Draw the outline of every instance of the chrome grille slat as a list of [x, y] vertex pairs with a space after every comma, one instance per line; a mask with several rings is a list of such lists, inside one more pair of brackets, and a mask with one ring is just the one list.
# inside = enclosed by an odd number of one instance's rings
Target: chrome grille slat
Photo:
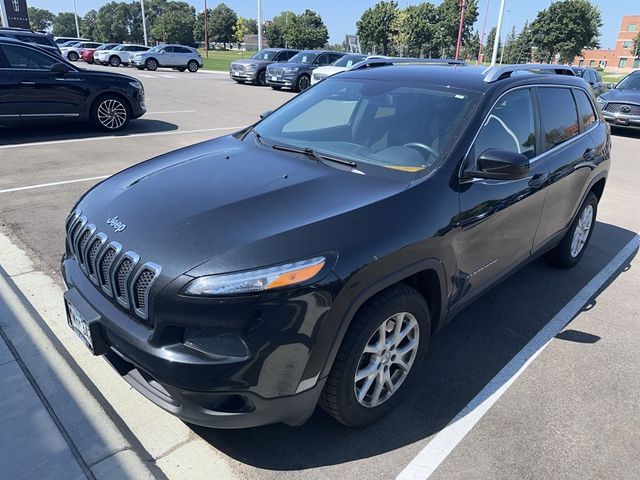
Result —
[[[615, 113], [621, 113], [627, 115], [640, 116], [640, 105], [625, 103], [615, 102], [611, 102], [606, 105], [604, 110], [608, 112]], [[622, 111], [623, 107], [629, 107], [629, 111], [627, 112]]]
[[161, 269], [159, 265], [149, 262], [139, 266], [140, 257], [137, 253], [130, 251], [122, 253], [122, 246], [117, 242], [109, 242], [106, 233], [96, 231], [95, 225], [88, 223], [87, 217], [77, 210], [68, 217], [65, 225], [67, 242], [71, 252], [75, 257], [80, 267], [93, 283], [105, 294], [115, 299], [120, 306], [133, 311], [135, 315], [148, 324], [152, 323], [148, 317], [149, 296], [152, 286], [158, 279]]

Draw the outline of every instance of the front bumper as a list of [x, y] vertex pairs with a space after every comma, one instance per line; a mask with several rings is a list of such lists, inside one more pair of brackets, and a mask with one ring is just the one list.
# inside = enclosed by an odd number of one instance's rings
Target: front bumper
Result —
[[[152, 312], [155, 324], [153, 329], [138, 321], [100, 292], [83, 273], [72, 256], [62, 261], [62, 274], [76, 309], [98, 313], [100, 336], [106, 346], [105, 357], [121, 376], [143, 395], [162, 408], [190, 423], [216, 428], [243, 428], [279, 422], [295, 425], [303, 423], [313, 412], [324, 383], [317, 370], [312, 375], [307, 367], [311, 364], [319, 365], [317, 359], [310, 361], [313, 355], [326, 356], [330, 353], [314, 345], [324, 318], [328, 312], [333, 294], [327, 290], [311, 289], [280, 300], [223, 302], [216, 306], [199, 301], [188, 310], [186, 300], [157, 305]], [[186, 328], [192, 328], [198, 321], [200, 328], [205, 321], [212, 338], [241, 338], [247, 347], [247, 353], [203, 352], [188, 346], [184, 340]], [[334, 288], [338, 285], [332, 273], [328, 280]]]
[[133, 58], [130, 60], [130, 64], [136, 66], [144, 66], [145, 62], [146, 59], [142, 58]]
[[295, 83], [296, 78], [295, 75], [274, 76], [269, 74], [267, 70], [266, 77], [266, 81], [268, 85], [273, 86], [288, 87], [292, 87]]
[[612, 113], [602, 110], [603, 115], [605, 120], [613, 126], [619, 127], [636, 129], [640, 129], [640, 117], [638, 116], [627, 115], [620, 113]]

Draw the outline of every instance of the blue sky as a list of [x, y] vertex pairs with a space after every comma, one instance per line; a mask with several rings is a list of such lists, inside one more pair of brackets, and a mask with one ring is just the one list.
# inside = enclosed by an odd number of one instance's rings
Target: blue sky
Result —
[[[323, 18], [329, 30], [330, 42], [342, 42], [346, 33], [355, 33], [355, 24], [364, 10], [375, 4], [378, 0], [310, 0], [306, 1], [294, 0], [262, 0], [264, 18], [268, 20], [283, 10], [291, 10], [298, 13], [307, 8], [317, 11]], [[614, 49], [622, 15], [627, 14], [640, 14], [640, 0], [591, 0], [601, 8], [604, 25], [602, 29], [601, 47]], [[550, 0], [506, 0], [505, 31], [509, 31], [514, 24], [518, 30], [526, 20], [532, 21], [539, 10], [551, 4]], [[496, 23], [500, 0], [479, 0], [480, 17], [475, 27], [481, 32], [488, 3], [487, 31]], [[45, 8], [55, 12], [73, 10], [73, 0], [27, 0], [30, 6]], [[224, 2], [240, 15], [246, 17], [256, 17], [256, 0], [228, 0]], [[80, 15], [93, 8], [97, 9], [108, 0], [75, 0]], [[198, 9], [203, 9], [204, 0], [186, 0]], [[401, 7], [421, 2], [412, 0], [398, 0]], [[215, 7], [219, 2], [214, 0], [208, 0], [208, 8]], [[439, 4], [442, 0], [431, 0], [434, 4]]]

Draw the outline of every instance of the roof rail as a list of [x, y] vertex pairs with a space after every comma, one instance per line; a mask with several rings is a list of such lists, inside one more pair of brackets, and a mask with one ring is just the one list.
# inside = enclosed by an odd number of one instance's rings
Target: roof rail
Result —
[[484, 81], [490, 83], [510, 77], [514, 72], [525, 71], [535, 73], [550, 73], [562, 75], [576, 76], [570, 66], [553, 64], [518, 64], [516, 65], [507, 65], [493, 66], [489, 67], [483, 72], [485, 75]]
[[354, 70], [399, 64], [418, 64], [441, 65], [466, 65], [466, 61], [445, 58], [444, 59], [411, 58], [374, 58], [372, 59], [366, 59], [352, 66], [349, 70]]

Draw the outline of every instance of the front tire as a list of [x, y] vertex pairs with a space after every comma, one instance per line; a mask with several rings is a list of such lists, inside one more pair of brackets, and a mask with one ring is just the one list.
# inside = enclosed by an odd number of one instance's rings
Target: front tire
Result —
[[118, 56], [114, 55], [109, 60], [109, 65], [111, 65], [113, 67], [119, 67], [121, 63], [121, 59]]
[[77, 53], [72, 51], [68, 53], [68, 60], [73, 62], [77, 61], [79, 57]]
[[590, 192], [580, 208], [576, 217], [560, 243], [552, 250], [547, 255], [548, 261], [553, 265], [560, 268], [570, 268], [576, 265], [580, 260], [590, 240], [592, 234], [596, 219], [598, 203], [598, 197], [592, 192]]
[[371, 423], [388, 414], [400, 401], [421, 369], [430, 336], [430, 317], [428, 307], [422, 295], [407, 285], [399, 283], [378, 294], [364, 304], [356, 314], [345, 335], [320, 398], [319, 405], [337, 420], [350, 427], [360, 427]]
[[108, 94], [98, 98], [94, 103], [91, 109], [91, 120], [100, 130], [114, 132], [124, 129], [129, 123], [131, 115], [128, 103], [122, 98], [116, 95]]
[[305, 91], [307, 89], [311, 86], [310, 77], [307, 75], [301, 75], [298, 80], [296, 86], [296, 91], [301, 92]]
[[189, 72], [194, 73], [198, 71], [199, 67], [199, 65], [197, 61], [193, 60], [190, 60], [187, 65], [187, 70], [188, 68]]
[[266, 70], [260, 70], [262, 71], [258, 72], [256, 79], [256, 84], [259, 86], [265, 86], [266, 84]]
[[145, 67], [150, 71], [154, 71], [157, 70], [158, 66], [158, 62], [155, 59], [151, 58], [152, 59], [147, 59], [145, 63]]

